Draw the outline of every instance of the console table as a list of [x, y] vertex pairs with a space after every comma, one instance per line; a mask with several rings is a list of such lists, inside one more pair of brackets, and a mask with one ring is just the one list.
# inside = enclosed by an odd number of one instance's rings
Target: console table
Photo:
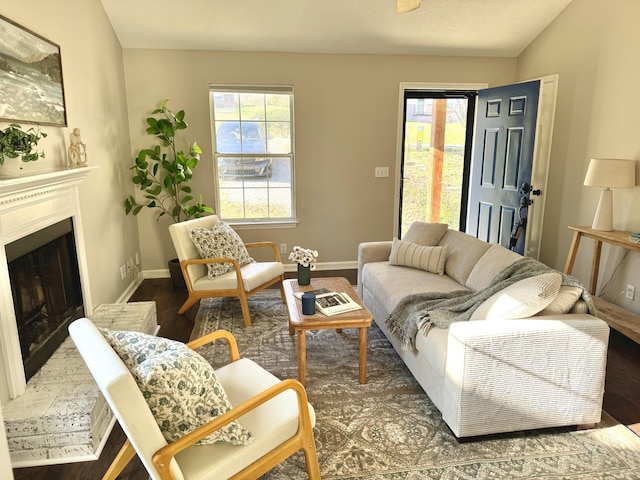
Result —
[[573, 230], [574, 234], [565, 266], [565, 274], [571, 274], [582, 236], [595, 241], [589, 287], [589, 291], [593, 298], [600, 318], [606, 321], [610, 326], [640, 345], [640, 319], [637, 315], [610, 303], [603, 299], [595, 296], [597, 284], [602, 245], [605, 243], [640, 252], [640, 244], [631, 243], [627, 240], [631, 232], [615, 230], [609, 232], [593, 230], [589, 227], [576, 227], [570, 226], [569, 229]]

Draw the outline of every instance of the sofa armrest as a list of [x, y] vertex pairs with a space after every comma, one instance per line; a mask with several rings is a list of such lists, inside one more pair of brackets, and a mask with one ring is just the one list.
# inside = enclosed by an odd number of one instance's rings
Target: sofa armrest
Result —
[[455, 434], [460, 437], [555, 426], [597, 423], [601, 416], [609, 332], [607, 323], [590, 315], [568, 314], [516, 320], [485, 320], [453, 323], [449, 331], [444, 386], [443, 417]]
[[359, 244], [358, 251], [357, 291], [360, 297], [362, 297], [362, 268], [367, 263], [385, 261], [389, 259], [393, 242], [391, 241], [376, 241], [374, 242], [364, 242]]

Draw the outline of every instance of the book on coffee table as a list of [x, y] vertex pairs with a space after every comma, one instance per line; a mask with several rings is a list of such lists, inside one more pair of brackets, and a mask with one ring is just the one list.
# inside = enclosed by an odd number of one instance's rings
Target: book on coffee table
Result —
[[320, 288], [313, 290], [301, 292], [294, 292], [293, 294], [296, 298], [301, 299], [303, 294], [308, 293], [310, 293], [316, 295], [316, 296], [322, 294], [331, 292], [332, 291], [327, 288], [323, 287], [324, 288]]
[[330, 316], [361, 309], [361, 306], [345, 293], [341, 292], [329, 292], [316, 295], [316, 308], [325, 315]]

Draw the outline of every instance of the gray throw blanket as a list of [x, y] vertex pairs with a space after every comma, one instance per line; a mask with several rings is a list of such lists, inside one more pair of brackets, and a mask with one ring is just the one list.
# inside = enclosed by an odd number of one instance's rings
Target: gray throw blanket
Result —
[[[557, 271], [532, 258], [523, 257], [501, 271], [487, 288], [478, 291], [458, 290], [446, 293], [434, 292], [414, 294], [406, 297], [400, 301], [386, 321], [391, 333], [401, 340], [403, 350], [415, 350], [415, 338], [419, 331], [426, 334], [432, 326], [439, 328], [448, 328], [452, 322], [468, 321], [476, 309], [486, 300], [499, 291], [523, 279], [546, 273]], [[589, 313], [595, 314], [595, 309], [592, 298], [580, 282], [576, 278], [564, 274], [561, 285], [582, 287], [581, 299], [585, 301]]]

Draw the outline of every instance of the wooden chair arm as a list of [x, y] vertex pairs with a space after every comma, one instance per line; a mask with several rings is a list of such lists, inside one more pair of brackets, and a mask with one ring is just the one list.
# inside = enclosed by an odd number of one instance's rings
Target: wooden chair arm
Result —
[[270, 241], [265, 241], [261, 242], [255, 242], [245, 243], [245, 247], [247, 248], [270, 247], [271, 247], [274, 253], [275, 259], [275, 261], [280, 262], [281, 262], [281, 258], [280, 253], [275, 243]]
[[231, 362], [237, 361], [240, 358], [237, 343], [235, 338], [228, 330], [216, 330], [187, 343], [186, 345], [190, 348], [194, 350], [202, 346], [213, 342], [218, 339], [226, 339], [228, 343], [229, 351]]
[[307, 396], [304, 386], [295, 379], [286, 379], [249, 399], [220, 416], [203, 425], [181, 438], [158, 450], [153, 457], [153, 462], [159, 472], [162, 479], [173, 480], [170, 470], [170, 462], [177, 453], [195, 444], [196, 442], [242, 416], [283, 392], [290, 389], [295, 391], [298, 399], [299, 431], [302, 425], [310, 425], [310, 419]]

